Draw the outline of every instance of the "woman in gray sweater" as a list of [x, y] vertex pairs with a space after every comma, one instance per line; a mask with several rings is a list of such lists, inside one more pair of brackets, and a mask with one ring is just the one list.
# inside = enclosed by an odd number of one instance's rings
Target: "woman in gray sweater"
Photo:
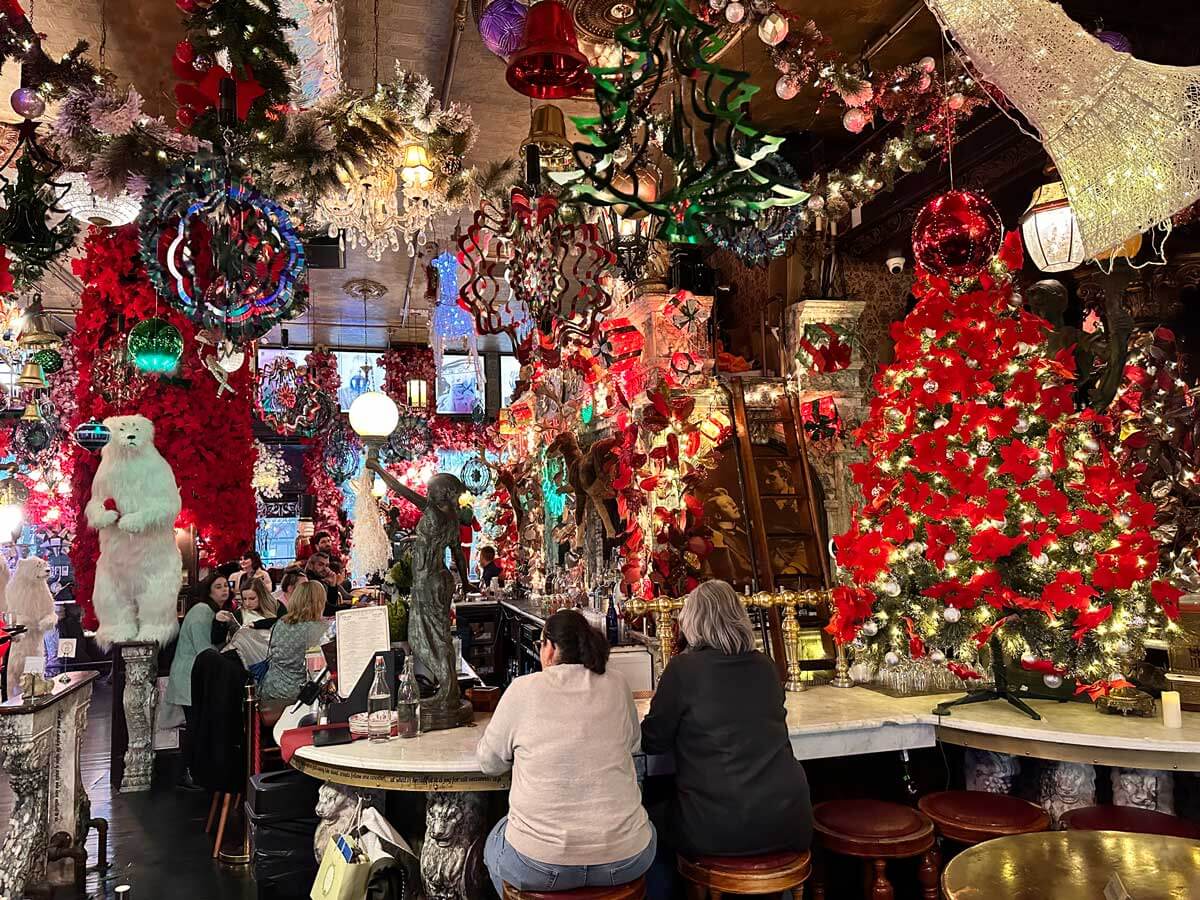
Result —
[[553, 891], [625, 884], [643, 875], [654, 860], [657, 839], [642, 805], [632, 757], [640, 742], [637, 714], [627, 681], [605, 669], [610, 648], [604, 638], [575, 610], [561, 610], [546, 620], [540, 650], [543, 671], [516, 679], [505, 692], [478, 745], [478, 760], [484, 773], [495, 775], [512, 770], [509, 814], [496, 825], [485, 844], [485, 862], [500, 897], [505, 883], [520, 890]]

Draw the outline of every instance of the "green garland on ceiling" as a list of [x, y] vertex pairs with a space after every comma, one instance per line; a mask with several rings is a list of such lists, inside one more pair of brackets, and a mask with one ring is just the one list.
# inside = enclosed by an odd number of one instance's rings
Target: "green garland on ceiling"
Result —
[[[584, 180], [575, 186], [576, 194], [593, 205], [627, 205], [663, 218], [662, 238], [695, 243], [703, 238], [704, 227], [752, 219], [764, 208], [799, 204], [808, 194], [774, 179], [775, 167], [762, 164], [780, 148], [784, 139], [758, 129], [748, 117], [748, 103], [758, 89], [744, 71], [726, 68], [712, 60], [721, 39], [716, 28], [696, 17], [683, 0], [638, 0], [633, 18], [616, 31], [616, 40], [624, 52], [622, 65], [594, 68], [598, 115], [573, 117], [583, 139], [572, 147]], [[670, 111], [664, 125], [652, 105], [661, 86], [671, 90]]]

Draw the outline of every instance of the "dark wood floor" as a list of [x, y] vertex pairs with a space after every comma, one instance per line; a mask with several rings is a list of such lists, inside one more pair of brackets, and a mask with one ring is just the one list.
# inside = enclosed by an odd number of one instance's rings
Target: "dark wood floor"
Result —
[[[203, 833], [210, 795], [173, 790], [170, 777], [155, 779], [165, 785], [146, 793], [120, 795], [113, 792], [109, 776], [109, 747], [112, 692], [108, 684], [96, 683], [82, 754], [82, 779], [90, 797], [94, 816], [106, 818], [110, 823], [109, 846], [110, 869], [102, 875], [89, 871], [87, 886], [93, 900], [113, 900], [115, 888], [126, 883], [133, 889], [123, 895], [123, 900], [216, 900], [250, 900], [257, 895], [247, 867], [232, 868], [211, 860], [211, 837]], [[13, 798], [7, 781], [0, 775], [0, 829], [6, 829]], [[88, 846], [90, 864], [96, 861], [96, 841], [93, 833]]]

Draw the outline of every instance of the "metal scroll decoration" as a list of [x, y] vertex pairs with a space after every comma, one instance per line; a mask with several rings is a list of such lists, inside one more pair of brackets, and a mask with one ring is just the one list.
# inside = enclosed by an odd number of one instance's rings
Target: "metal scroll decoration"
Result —
[[305, 293], [302, 282], [306, 269], [302, 241], [284, 209], [255, 190], [249, 182], [235, 177], [218, 157], [196, 158], [177, 166], [146, 195], [141, 222], [141, 254], [151, 280], [159, 293], [200, 327], [216, 330], [238, 344], [264, 336], [274, 325], [301, 312]]
[[550, 194], [532, 197], [521, 188], [513, 190], [507, 203], [484, 199], [466, 233], [459, 240], [459, 258], [465, 274], [459, 293], [459, 304], [473, 315], [478, 334], [508, 334], [523, 364], [530, 361], [529, 349], [522, 347], [522, 338], [536, 328], [538, 344], [558, 349], [594, 341], [599, 319], [612, 303], [610, 288], [615, 256], [603, 243], [596, 225], [564, 219], [558, 197]]
[[312, 379], [306, 368], [299, 366], [289, 357], [278, 357], [260, 370], [255, 398], [256, 411], [261, 421], [275, 432], [282, 435], [308, 437], [315, 435], [328, 425], [337, 412], [336, 401]]
[[[793, 239], [802, 227], [804, 211], [801, 206], [768, 206], [760, 210], [754, 208], [749, 216], [732, 216], [726, 219], [704, 223], [704, 232], [713, 243], [735, 255], [747, 267], [766, 267], [774, 259], [785, 254]], [[795, 184], [799, 180], [794, 168], [773, 153], [764, 160], [760, 168], [763, 172], [770, 171], [779, 182]], [[760, 196], [762, 202], [770, 202], [770, 191], [765, 187]]]
[[362, 447], [361, 442], [340, 418], [334, 420], [334, 424], [329, 428], [324, 441], [324, 460], [327, 472], [334, 481], [339, 484], [349, 479], [358, 471]]
[[396, 427], [381, 451], [381, 458], [385, 464], [414, 461], [430, 454], [434, 449], [434, 440], [431, 427], [427, 419], [417, 414], [402, 414]]
[[[662, 218], [661, 238], [694, 242], [702, 238], [704, 228], [727, 222], [743, 223], [754, 220], [762, 209], [799, 204], [809, 195], [780, 179], [777, 170], [762, 163], [783, 144], [783, 138], [761, 131], [748, 118], [748, 103], [757, 90], [746, 72], [724, 68], [711, 58], [722, 40], [716, 28], [694, 16], [685, 0], [637, 0], [633, 16], [615, 31], [623, 62], [613, 67], [595, 69], [598, 115], [574, 118], [583, 140], [572, 147], [584, 180], [574, 188], [586, 202], [604, 206], [619, 205]], [[672, 81], [669, 113], [664, 122], [653, 105], [660, 88]]]
[[467, 460], [463, 465], [459, 477], [470, 492], [478, 496], [487, 493], [491, 488], [493, 481], [493, 476], [491, 468], [483, 459], [477, 457]]

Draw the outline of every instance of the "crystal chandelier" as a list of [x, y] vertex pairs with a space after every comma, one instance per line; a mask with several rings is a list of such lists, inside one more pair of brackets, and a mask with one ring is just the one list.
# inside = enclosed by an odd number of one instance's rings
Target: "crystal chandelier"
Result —
[[343, 192], [330, 192], [317, 203], [320, 215], [328, 222], [328, 233], [332, 237], [344, 230], [350, 248], [362, 247], [371, 259], [378, 261], [386, 250], [399, 251], [403, 239], [402, 230], [404, 223], [400, 207], [397, 172], [391, 165], [378, 166], [366, 175], [350, 173], [339, 177]]
[[115, 228], [136, 220], [141, 208], [141, 199], [125, 192], [112, 199], [98, 196], [87, 183], [85, 172], [70, 172], [61, 177], [62, 183], [68, 185], [66, 193], [58, 202], [58, 207], [78, 221], [107, 228]]

